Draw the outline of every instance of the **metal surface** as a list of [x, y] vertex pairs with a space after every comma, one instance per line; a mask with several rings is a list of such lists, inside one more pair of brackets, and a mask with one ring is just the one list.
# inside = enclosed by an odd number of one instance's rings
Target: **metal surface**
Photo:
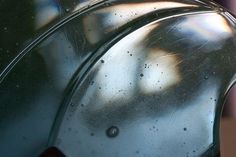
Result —
[[[77, 1], [72, 2], [65, 0], [58, 4], [58, 15], [51, 24], [45, 25], [44, 30], [41, 34], [38, 28], [33, 30], [31, 43], [27, 44], [22, 38], [22, 50], [3, 59], [10, 60], [2, 66], [0, 90], [0, 153], [8, 157], [17, 157], [36, 156], [50, 145], [58, 148], [68, 157], [108, 157], [112, 156], [123, 157], [143, 156], [152, 157], [215, 156], [219, 154], [219, 122], [221, 111], [225, 96], [235, 81], [236, 53], [235, 20], [230, 14], [211, 2], [207, 1], [174, 0], [152, 1], [125, 1], [87, 2], [92, 4], [83, 3], [85, 7]], [[2, 54], [7, 54], [3, 39], [1, 39], [1, 50], [5, 50]], [[39, 12], [42, 16], [46, 12]], [[42, 35], [33, 36], [38, 33]], [[35, 25], [40, 27], [40, 23]]]

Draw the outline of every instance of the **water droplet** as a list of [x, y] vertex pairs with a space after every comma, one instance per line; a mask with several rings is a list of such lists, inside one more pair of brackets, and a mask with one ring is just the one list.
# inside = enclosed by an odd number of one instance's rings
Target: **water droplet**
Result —
[[94, 133], [90, 133], [90, 136], [94, 136]]
[[94, 81], [90, 81], [92, 82], [89, 84], [93, 85], [94, 83]]
[[132, 56], [132, 54], [129, 55]]
[[137, 149], [136, 154], [139, 154], [139, 150], [138, 151]]
[[112, 126], [106, 130], [106, 135], [111, 138], [112, 138], [116, 137], [119, 133], [119, 131], [118, 127], [114, 126]]
[[68, 13], [70, 10], [69, 8], [66, 8], [65, 11], [66, 12]]
[[2, 28], [6, 31], [7, 31], [7, 27]]
[[184, 131], [187, 131], [187, 128], [183, 128]]
[[140, 76], [141, 77], [143, 77], [145, 75], [141, 73]]
[[105, 61], [103, 60], [101, 60], [101, 63], [105, 63]]
[[84, 107], [84, 104], [81, 104], [81, 107]]
[[204, 76], [204, 79], [207, 80], [209, 78], [206, 74], [206, 76]]
[[17, 84], [16, 87], [17, 88], [21, 87]]

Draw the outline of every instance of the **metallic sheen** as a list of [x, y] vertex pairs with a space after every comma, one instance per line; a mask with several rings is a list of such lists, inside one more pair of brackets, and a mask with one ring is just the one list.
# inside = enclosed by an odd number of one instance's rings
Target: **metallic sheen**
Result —
[[[31, 37], [25, 37], [18, 43], [22, 43], [21, 48], [7, 57], [7, 47], [2, 44], [4, 40], [0, 39], [0, 50], [4, 51], [4, 58], [9, 61], [1, 64], [0, 79], [0, 154], [7, 157], [30, 157], [39, 155], [42, 151], [51, 146], [56, 147], [68, 157], [132, 157], [136, 156], [157, 157], [177, 157], [192, 156], [214, 157], [219, 154], [219, 121], [226, 94], [236, 81], [236, 41], [235, 18], [229, 13], [213, 2], [206, 0], [170, 0], [146, 1], [136, 0], [124, 1], [120, 0], [98, 1], [76, 1], [62, 0], [58, 2], [47, 0], [50, 7], [43, 10], [35, 1], [35, 5], [40, 11], [36, 12], [38, 19], [29, 23], [34, 23], [34, 28]], [[117, 130], [113, 130], [117, 135], [112, 138], [107, 137], [107, 130], [115, 126]], [[0, 30], [1, 35], [9, 29]]]

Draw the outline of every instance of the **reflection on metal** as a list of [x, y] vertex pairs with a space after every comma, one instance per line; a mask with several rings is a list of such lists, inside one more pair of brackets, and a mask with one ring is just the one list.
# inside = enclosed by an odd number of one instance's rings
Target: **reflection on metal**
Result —
[[[35, 40], [32, 46], [37, 43], [30, 51], [21, 51], [23, 55], [8, 63], [8, 73], [1, 72], [2, 81], [0, 87], [0, 154], [9, 157], [28, 157], [40, 155], [46, 147], [56, 148], [68, 157], [108, 157], [112, 156], [123, 157], [145, 156], [150, 157], [165, 156], [170, 157], [197, 156], [216, 157], [219, 153], [219, 119], [225, 95], [236, 80], [235, 75], [236, 60], [235, 23], [230, 16], [221, 9], [206, 2], [192, 0], [144, 1], [135, 0], [131, 2], [125, 1], [108, 1], [90, 6], [84, 7], [85, 11], [75, 10], [83, 5], [95, 1], [70, 1], [64, 0], [55, 3], [60, 9], [60, 16], [56, 15], [57, 25], [47, 32], [52, 21], [46, 20], [40, 30], [46, 30], [42, 37]], [[66, 20], [59, 19], [66, 16]], [[4, 69], [4, 64], [0, 69]]]
[[35, 16], [36, 22], [35, 20], [36, 24], [35, 25], [36, 29], [38, 29], [46, 25], [50, 22], [57, 18], [59, 15], [59, 9], [58, 7], [53, 0], [33, 0], [35, 1], [36, 11], [36, 18]]
[[176, 54], [166, 52], [161, 50], [155, 49], [152, 50], [146, 50], [146, 52], [150, 52], [147, 55], [146, 59], [144, 62], [144, 68], [142, 71], [143, 76], [140, 82], [140, 88], [143, 92], [148, 93], [162, 92], [166, 90], [167, 90], [167, 88], [177, 84], [181, 81], [178, 65], [181, 61], [178, 60], [178, 55]]
[[[112, 101], [112, 102], [116, 101], [120, 99], [129, 99], [135, 95], [135, 84], [132, 85], [133, 82], [135, 82], [137, 77], [142, 73], [139, 68], [140, 61], [144, 56], [145, 49], [141, 44], [146, 38], [148, 34], [155, 26], [150, 26], [149, 30], [140, 30], [139, 33], [132, 33], [128, 36], [121, 40], [107, 51], [107, 55], [105, 55], [100, 59], [104, 61], [104, 64], [99, 64], [97, 68], [98, 68], [98, 76], [93, 80], [98, 82], [98, 86], [103, 87], [99, 93], [101, 95], [101, 99], [103, 99], [107, 102], [108, 101]], [[140, 74], [136, 73], [140, 70]]]
[[[74, 0], [74, 2], [69, 0], [65, 0], [64, 2], [66, 6], [69, 6], [70, 10], [72, 10], [74, 12], [82, 9], [83, 8], [88, 8], [90, 6], [94, 6], [92, 5], [97, 4], [101, 2], [104, 2], [104, 0]], [[62, 7], [64, 7], [63, 4]]]
[[85, 28], [86, 35], [89, 41], [89, 42], [94, 43], [98, 42], [102, 37], [100, 30], [102, 30], [106, 33], [108, 33], [114, 31], [114, 30], [119, 28], [125, 24], [146, 14], [160, 10], [177, 8], [190, 7], [199, 7], [199, 6], [192, 4], [187, 4], [178, 2], [164, 1], [157, 2], [153, 1], [154, 2], [148, 2], [132, 3], [113, 5], [98, 10], [86, 17], [83, 22], [86, 29]]
[[[187, 22], [183, 23], [183, 25], [180, 25], [180, 28], [184, 27], [186, 29], [183, 29], [179, 30], [187, 34], [191, 34], [197, 39], [192, 39], [194, 40], [198, 39], [203, 40], [208, 40], [212, 42], [219, 42], [219, 40], [226, 39], [230, 36], [232, 35], [232, 28], [228, 25], [228, 21], [223, 17], [220, 15], [215, 15], [213, 12], [212, 14], [208, 14], [206, 19], [205, 15], [199, 15], [203, 17], [204, 17], [200, 22], [199, 19], [200, 18], [186, 18]], [[215, 34], [219, 32], [221, 32], [220, 37]]]
[[[96, 13], [108, 13], [106, 12], [115, 13], [115, 12], [119, 14], [116, 15], [122, 15], [126, 16], [128, 11], [129, 17], [129, 18], [126, 19], [129, 20], [131, 14], [133, 14], [138, 15], [147, 13], [154, 9], [155, 10], [168, 9], [182, 7], [199, 7], [195, 4], [189, 4], [171, 0], [163, 1], [159, 1], [159, 2], [150, 0], [152, 1], [145, 1], [147, 2], [139, 1], [139, 3], [130, 2], [116, 5], [112, 7], [109, 7], [105, 9], [100, 10]], [[85, 0], [83, 3], [79, 2], [75, 8], [74, 6], [74, 11], [78, 10], [86, 6], [90, 5], [90, 6], [96, 3], [101, 2], [101, 0]], [[113, 5], [113, 3], [118, 3], [114, 1], [112, 2], [107, 1], [107, 6]], [[66, 3], [70, 3], [69, 1]]]

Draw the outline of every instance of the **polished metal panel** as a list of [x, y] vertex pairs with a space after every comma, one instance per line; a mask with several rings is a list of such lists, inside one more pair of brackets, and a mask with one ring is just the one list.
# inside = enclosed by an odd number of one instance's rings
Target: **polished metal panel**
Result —
[[[68, 1], [64, 0], [58, 2], [58, 14], [48, 11], [55, 16], [51, 23], [43, 18], [47, 11], [38, 12], [42, 18], [36, 22], [34, 36], [29, 44], [23, 42], [22, 51], [17, 51], [10, 57], [5, 57], [10, 61], [1, 66], [0, 85], [0, 153], [5, 156], [16, 157], [37, 156], [46, 148], [52, 146], [56, 147], [68, 157], [108, 157], [113, 156], [122, 157], [145, 156], [150, 157], [217, 156], [219, 152], [219, 120], [225, 96], [236, 80], [235, 76], [236, 58], [235, 21], [234, 17], [217, 5], [209, 1], [172, 0], [146, 1], [133, 0], [129, 1]], [[2, 50], [7, 48], [1, 45]]]

